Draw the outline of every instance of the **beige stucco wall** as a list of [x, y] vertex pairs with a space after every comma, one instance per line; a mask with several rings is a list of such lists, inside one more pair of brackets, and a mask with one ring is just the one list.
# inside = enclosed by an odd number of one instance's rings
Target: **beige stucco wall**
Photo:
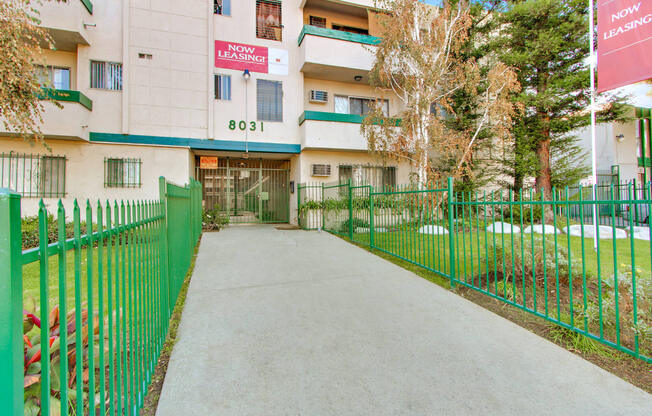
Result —
[[[605, 123], [596, 125], [596, 151], [598, 172], [610, 172], [612, 165], [620, 165], [620, 174], [621, 180], [626, 181], [638, 179], [638, 173], [642, 172], [638, 165], [637, 147], [638, 123], [636, 119], [626, 123]], [[585, 162], [587, 166], [591, 167], [591, 131], [589, 127], [577, 131], [577, 135], [580, 143], [586, 153]], [[621, 143], [617, 138], [621, 133], [624, 137]], [[634, 117], [634, 109], [629, 116]]]
[[[62, 199], [68, 215], [72, 212], [73, 200], [84, 201], [89, 198], [95, 206], [99, 198], [104, 204], [107, 200], [153, 200], [159, 198], [158, 178], [163, 175], [170, 181], [180, 184], [188, 183], [190, 169], [189, 150], [184, 148], [124, 145], [98, 144], [79, 141], [49, 140], [45, 142], [50, 148], [53, 155], [65, 155], [68, 159], [66, 163], [66, 197]], [[141, 158], [141, 174], [142, 188], [104, 188], [104, 159], [109, 157], [126, 158]], [[31, 144], [20, 139], [0, 138], [0, 153], [12, 151], [22, 153], [49, 154], [49, 150], [40, 144]], [[22, 215], [35, 215], [38, 211], [39, 198], [22, 198]], [[58, 198], [47, 198], [43, 200], [50, 212], [55, 212]]]
[[[335, 10], [326, 10], [321, 8], [306, 6], [303, 10], [303, 20], [304, 24], [309, 24], [309, 19], [311, 15], [313, 16], [326, 18], [326, 27], [330, 29], [333, 24], [353, 27], [361, 29], [369, 29], [369, 24], [367, 16], [354, 16]], [[367, 13], [363, 10], [361, 10], [363, 14]]]

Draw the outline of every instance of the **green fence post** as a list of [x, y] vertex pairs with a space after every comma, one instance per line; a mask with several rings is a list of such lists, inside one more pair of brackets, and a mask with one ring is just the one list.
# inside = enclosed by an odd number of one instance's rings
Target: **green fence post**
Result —
[[325, 201], [324, 196], [325, 198], [324, 189], [324, 184], [322, 181], [321, 186], [321, 191], [322, 211], [322, 222], [321, 227], [322, 231], [325, 231]]
[[298, 182], [296, 186], [297, 194], [297, 223], [299, 227], [299, 228], [303, 228], [301, 222], [301, 213], [300, 215], [301, 202], [300, 195], [301, 191], [301, 187], [299, 183]]
[[455, 244], [454, 221], [454, 206], [453, 201], [454, 195], [453, 178], [449, 176], [448, 181], [448, 209], [449, 243], [449, 252], [450, 270], [449, 272], [450, 276], [451, 288], [455, 287], [456, 270], [455, 269]]
[[349, 199], [348, 203], [349, 213], [349, 237], [352, 241], [353, 239], [353, 196], [352, 192], [351, 179], [349, 178], [347, 183], [348, 187], [348, 195]]
[[7, 189], [0, 189], [0, 360], [3, 364], [3, 369], [0, 373], [0, 407], [5, 415], [22, 416], [24, 412], [23, 383], [23, 346], [22, 259], [21, 210], [20, 195]]
[[374, 242], [375, 244], [374, 237], [374, 206], [373, 191], [373, 187], [369, 187], [369, 198], [370, 200], [369, 205], [370, 219], [369, 223], [370, 231], [370, 248], [374, 249]]
[[159, 179], [159, 195], [163, 218], [161, 220], [163, 225], [162, 230], [161, 259], [163, 267], [164, 289], [166, 290], [165, 299], [167, 300], [166, 317], [169, 318], [175, 303], [171, 303], [170, 279], [171, 277], [168, 252], [168, 231], [167, 198], [167, 185], [166, 180], [162, 175]]

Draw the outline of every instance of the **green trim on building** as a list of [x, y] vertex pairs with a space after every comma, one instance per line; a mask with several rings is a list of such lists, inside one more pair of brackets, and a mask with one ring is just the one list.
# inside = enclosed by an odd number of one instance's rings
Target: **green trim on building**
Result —
[[81, 0], [82, 3], [90, 14], [92, 15], [93, 13], [93, 5], [90, 0]]
[[[365, 117], [360, 115], [354, 114], [347, 114], [327, 112], [315, 111], [305, 111], [299, 118], [299, 125], [301, 125], [307, 120], [319, 121], [336, 122], [359, 124], [363, 124], [362, 123]], [[401, 121], [400, 119], [393, 119], [395, 126], [399, 126]]]
[[318, 27], [310, 25], [304, 25], [298, 39], [299, 46], [301, 45], [303, 40], [306, 35], [311, 35], [335, 39], [363, 44], [376, 45], [381, 42], [381, 38], [373, 36], [353, 33]]
[[90, 111], [92, 111], [93, 105], [91, 100], [80, 91], [68, 90], [60, 90], [49, 88], [43, 88], [43, 94], [39, 97], [42, 99], [51, 99], [56, 101], [73, 102], [79, 103]]
[[[90, 132], [89, 139], [92, 142], [119, 143], [128, 144], [154, 145], [178, 147], [186, 147], [197, 150], [235, 151], [240, 152], [245, 152], [245, 141], [213, 140], [158, 136], [130, 135], [110, 133]], [[254, 153], [282, 153], [299, 154], [302, 147], [298, 144], [248, 142], [247, 151]]]

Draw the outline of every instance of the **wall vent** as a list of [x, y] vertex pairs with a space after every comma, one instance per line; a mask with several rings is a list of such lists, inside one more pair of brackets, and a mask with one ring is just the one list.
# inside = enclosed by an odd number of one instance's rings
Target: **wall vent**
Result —
[[326, 91], [312, 90], [310, 92], [310, 102], [317, 103], [328, 103], [328, 94]]
[[314, 176], [327, 177], [331, 175], [331, 165], [323, 164], [313, 164], [312, 167], [312, 176]]

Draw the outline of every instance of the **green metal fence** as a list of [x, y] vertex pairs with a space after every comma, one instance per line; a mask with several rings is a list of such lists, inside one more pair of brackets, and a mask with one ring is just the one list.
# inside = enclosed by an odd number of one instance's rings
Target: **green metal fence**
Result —
[[370, 187], [354, 187], [349, 184], [324, 186], [323, 216], [325, 229], [427, 269], [449, 280], [451, 287], [459, 285], [479, 292], [648, 362], [652, 363], [652, 243], [649, 236], [652, 223], [648, 214], [652, 209], [652, 188], [649, 183], [644, 188], [633, 184], [609, 186], [608, 191], [600, 187], [554, 190], [550, 199], [544, 198], [542, 192], [529, 191], [516, 194], [509, 191], [481, 192], [456, 192], [451, 179], [445, 184], [433, 184], [426, 187], [403, 186], [377, 193]]
[[[21, 196], [13, 191], [0, 188], [0, 358], [4, 364], [0, 376], [0, 408], [8, 415], [139, 414], [167, 332], [170, 316], [201, 232], [201, 187], [195, 180], [183, 188], [160, 179], [160, 200], [87, 204], [80, 206], [75, 201], [72, 213], [66, 211], [60, 200], [56, 214], [57, 238], [48, 245], [48, 214], [42, 200], [39, 211], [39, 247], [23, 250], [21, 231]], [[66, 239], [66, 217], [73, 219], [74, 237]], [[26, 298], [33, 288], [38, 295], [36, 300]]]

